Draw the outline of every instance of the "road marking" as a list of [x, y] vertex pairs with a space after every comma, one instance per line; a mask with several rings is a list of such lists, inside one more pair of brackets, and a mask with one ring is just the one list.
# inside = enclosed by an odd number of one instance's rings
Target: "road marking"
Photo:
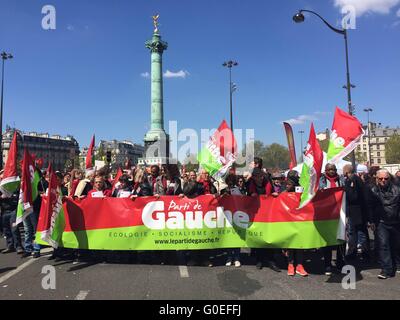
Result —
[[85, 300], [90, 291], [82, 291], [84, 290], [80, 291], [78, 295], [76, 296], [75, 300]]
[[179, 266], [179, 270], [181, 278], [189, 278], [189, 275], [187, 266]]
[[30, 259], [21, 265], [19, 266], [15, 269], [11, 271], [5, 275], [1, 277], [0, 278], [0, 284], [6, 281], [13, 276], [17, 274], [27, 267], [32, 264], [36, 261], [36, 259], [30, 258]]
[[[15, 269], [4, 275], [5, 276], [0, 277], [0, 284], [6, 281], [26, 268], [30, 265], [39, 260], [40, 259], [34, 259], [31, 257], [30, 256], [29, 260], [19, 266]], [[53, 251], [53, 249], [51, 248], [48, 248], [41, 250], [41, 254], [42, 253], [46, 254]]]

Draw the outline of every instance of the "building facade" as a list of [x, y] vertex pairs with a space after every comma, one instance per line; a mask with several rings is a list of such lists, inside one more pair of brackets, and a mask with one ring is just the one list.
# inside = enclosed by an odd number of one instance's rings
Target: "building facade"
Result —
[[79, 164], [75, 164], [79, 155], [79, 143], [71, 136], [63, 137], [59, 135], [50, 135], [47, 133], [39, 133], [35, 132], [25, 133], [16, 129], [7, 128], [2, 140], [3, 162], [5, 165], [10, 147], [15, 131], [18, 131], [17, 145], [18, 143], [18, 159], [22, 161], [24, 148], [28, 149], [31, 155], [34, 155], [36, 159], [43, 159], [43, 168], [47, 168], [51, 161], [54, 170], [62, 171], [67, 167], [73, 167]]
[[124, 166], [125, 162], [128, 161], [133, 165], [138, 165], [139, 159], [143, 157], [145, 151], [145, 147], [141, 145], [136, 144], [130, 141], [121, 141], [113, 140], [111, 141], [101, 141], [97, 148], [97, 152], [101, 151], [102, 155], [100, 155], [102, 159], [101, 160], [99, 156], [99, 160], [107, 161], [105, 157], [108, 150], [111, 152], [111, 163], [113, 170], [120, 166]]
[[394, 128], [384, 127], [375, 123], [371, 123], [363, 127], [366, 132], [361, 144], [357, 147], [357, 151], [360, 156], [364, 159], [372, 166], [379, 166], [388, 164], [386, 159], [385, 148], [386, 142], [395, 134], [400, 135], [400, 127]]

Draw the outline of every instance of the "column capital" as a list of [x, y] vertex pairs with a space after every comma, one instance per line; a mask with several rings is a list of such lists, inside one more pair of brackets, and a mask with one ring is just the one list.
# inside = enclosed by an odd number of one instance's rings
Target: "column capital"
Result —
[[161, 36], [157, 33], [154, 33], [152, 39], [145, 42], [145, 46], [153, 53], [153, 52], [162, 54], [168, 47], [168, 43], [166, 42], [161, 40]]

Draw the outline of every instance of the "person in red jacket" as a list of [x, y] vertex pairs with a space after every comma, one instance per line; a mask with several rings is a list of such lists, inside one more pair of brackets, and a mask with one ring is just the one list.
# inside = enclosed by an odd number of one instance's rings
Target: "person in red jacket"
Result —
[[99, 198], [110, 197], [112, 196], [111, 191], [111, 190], [105, 188], [105, 181], [103, 176], [96, 175], [98, 176], [95, 177], [93, 189], [88, 193], [88, 198]]

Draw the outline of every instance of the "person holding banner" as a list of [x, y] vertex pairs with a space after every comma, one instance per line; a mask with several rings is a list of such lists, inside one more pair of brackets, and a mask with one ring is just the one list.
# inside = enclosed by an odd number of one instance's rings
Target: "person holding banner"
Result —
[[124, 174], [118, 180], [119, 184], [117, 188], [115, 188], [114, 193], [113, 191], [112, 197], [117, 198], [128, 198], [131, 196], [132, 192], [132, 188], [129, 184], [129, 178], [128, 176]]
[[[261, 158], [255, 157], [253, 164], [254, 168], [251, 177], [249, 181], [249, 195], [256, 197], [260, 195], [271, 195], [272, 191], [272, 185], [270, 181], [269, 175], [263, 171], [263, 162]], [[263, 267], [264, 263], [271, 269], [276, 272], [281, 272], [280, 268], [276, 265], [275, 258], [276, 250], [272, 249], [262, 249], [258, 248], [253, 250], [256, 257], [256, 266], [260, 271]]]
[[158, 195], [165, 195], [166, 191], [167, 184], [166, 179], [163, 175], [160, 174], [160, 167], [157, 165], [152, 165], [150, 169], [150, 174], [148, 177], [148, 181], [149, 183], [152, 187], [153, 193], [155, 196]]
[[[325, 165], [325, 173], [321, 177], [319, 185], [319, 189], [326, 189], [333, 188], [344, 187], [345, 184], [343, 178], [338, 175], [336, 165], [329, 163]], [[346, 245], [338, 245], [340, 246], [326, 247], [322, 249], [324, 257], [325, 269], [325, 275], [329, 276], [332, 275], [333, 270], [332, 261], [332, 253], [333, 249], [337, 249], [336, 268], [338, 269], [339, 273], [344, 265], [344, 258], [346, 247]]]
[[90, 198], [98, 198], [111, 197], [111, 190], [107, 189], [106, 189], [104, 177], [99, 175], [97, 175], [94, 180], [94, 185], [92, 190], [90, 190], [87, 197]]
[[[309, 275], [306, 271], [303, 266], [304, 258], [304, 250], [300, 249], [287, 249], [288, 263], [288, 276], [294, 276], [297, 274], [303, 277], [307, 277]], [[284, 192], [292, 193], [296, 192], [296, 187], [300, 186], [299, 181], [299, 177], [293, 176], [289, 176], [286, 183], [286, 191]]]
[[74, 197], [81, 198], [83, 198], [87, 196], [89, 192], [89, 191], [93, 189], [93, 185], [95, 173], [94, 170], [90, 170], [86, 172], [86, 177], [84, 180], [80, 180], [76, 188], [74, 195]]

